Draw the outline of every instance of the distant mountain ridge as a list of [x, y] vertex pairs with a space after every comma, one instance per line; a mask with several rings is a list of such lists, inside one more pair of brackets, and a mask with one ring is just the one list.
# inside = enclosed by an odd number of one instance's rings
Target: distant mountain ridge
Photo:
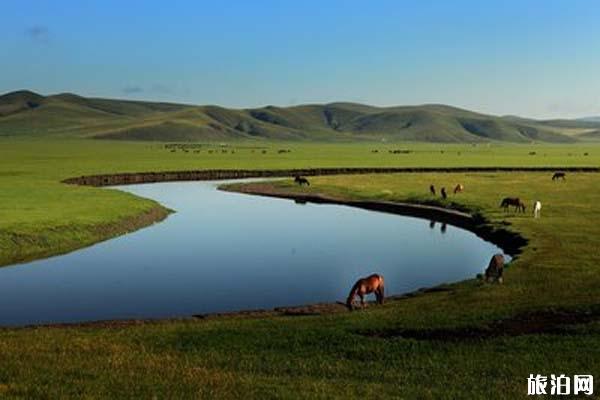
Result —
[[587, 117], [579, 118], [576, 120], [580, 121], [587, 122], [596, 122], [600, 123], [600, 116], [591, 116]]
[[315, 141], [382, 141], [473, 142], [491, 141], [526, 142], [536, 141], [551, 142], [575, 142], [579, 137], [600, 130], [600, 121], [559, 120], [543, 121], [508, 116], [502, 117], [483, 114], [441, 104], [430, 104], [415, 106], [378, 107], [353, 103], [310, 104], [288, 107], [269, 106], [249, 109], [232, 109], [210, 105], [201, 106], [171, 103], [88, 98], [69, 93], [45, 96], [29, 91], [17, 91], [0, 96], [0, 136], [32, 136], [81, 137], [101, 139], [172, 141], [259, 139]]

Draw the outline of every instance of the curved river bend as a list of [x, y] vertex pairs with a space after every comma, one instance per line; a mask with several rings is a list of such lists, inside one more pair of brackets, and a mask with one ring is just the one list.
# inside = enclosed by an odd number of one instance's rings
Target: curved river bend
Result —
[[18, 325], [130, 318], [163, 318], [215, 312], [266, 308], [343, 300], [357, 278], [375, 272], [385, 275], [387, 294], [400, 294], [424, 287], [471, 278], [483, 270], [492, 255], [502, 250], [465, 230], [420, 219], [376, 212], [338, 205], [297, 204], [290, 200], [245, 195], [216, 190], [222, 182], [178, 182], [123, 186], [118, 189], [158, 201], [177, 212], [162, 223], [65, 255], [0, 269], [0, 325]]

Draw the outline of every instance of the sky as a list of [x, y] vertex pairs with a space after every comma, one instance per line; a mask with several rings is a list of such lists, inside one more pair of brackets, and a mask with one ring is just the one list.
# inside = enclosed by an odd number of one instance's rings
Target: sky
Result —
[[139, 1], [135, 0], [71, 1], [3, 0], [0, 12], [0, 93], [23, 89], [49, 94], [71, 92], [86, 96], [167, 101], [241, 108], [268, 105], [287, 106], [308, 103], [350, 101], [382, 106], [433, 103], [447, 104], [497, 115], [516, 115], [538, 118], [566, 118], [600, 115], [600, 0], [505, 0], [501, 1], [433, 0], [305, 0]]

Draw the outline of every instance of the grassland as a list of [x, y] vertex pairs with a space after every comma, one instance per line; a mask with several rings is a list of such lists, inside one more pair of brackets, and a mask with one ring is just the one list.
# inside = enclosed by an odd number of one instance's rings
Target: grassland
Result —
[[[71, 177], [101, 173], [223, 168], [233, 169], [339, 167], [422, 166], [600, 166], [600, 146], [589, 144], [564, 146], [539, 144], [535, 145], [505, 145], [501, 144], [465, 145], [443, 145], [410, 143], [401, 145], [366, 144], [306, 144], [239, 142], [226, 146], [211, 144], [185, 152], [181, 149], [174, 152], [163, 144], [80, 140], [4, 139], [0, 141], [0, 265], [63, 252], [99, 241], [138, 227], [149, 220], [135, 220], [136, 216], [147, 214], [164, 216], [165, 210], [153, 201], [139, 199], [119, 191], [64, 185], [59, 181]], [[407, 150], [411, 153], [393, 154], [388, 151], [397, 149]], [[291, 149], [290, 153], [279, 153], [278, 149]]]
[[[481, 213], [493, 223], [520, 232], [531, 241], [525, 251], [507, 270], [505, 285], [481, 285], [474, 280], [450, 286], [451, 290], [412, 297], [361, 312], [299, 317], [245, 318], [241, 317], [82, 327], [47, 327], [0, 330], [0, 398], [61, 398], [68, 397], [109, 398], [181, 398], [208, 397], [235, 398], [315, 397], [420, 398], [520, 398], [526, 395], [526, 379], [531, 373], [600, 374], [599, 263], [597, 252], [600, 174], [569, 173], [567, 182], [551, 182], [547, 174], [526, 172], [475, 174], [402, 174], [353, 177], [337, 176], [312, 178], [309, 191], [347, 198], [430, 201], [426, 191], [430, 183], [449, 187], [460, 181], [467, 191], [442, 206], [459, 204]], [[600, 166], [600, 148], [593, 145], [442, 145], [405, 143], [401, 145], [313, 144], [268, 143], [258, 150], [256, 143], [236, 143], [230, 147], [207, 145], [198, 152], [170, 151], [161, 144], [72, 140], [0, 140], [0, 264], [64, 251], [118, 234], [97, 229], [98, 225], [119, 223], [161, 207], [155, 203], [114, 190], [60, 184], [59, 180], [85, 174], [208, 168], [290, 168], [359, 166]], [[514, 193], [527, 200], [540, 199], [544, 204], [541, 219], [535, 220], [528, 215], [504, 215], [498, 208], [498, 197]], [[494, 334], [497, 321], [513, 321], [517, 326], [535, 326], [533, 333], [507, 329], [501, 337]], [[285, 180], [274, 188], [290, 192], [298, 189]], [[434, 332], [443, 332], [449, 340], [431, 340]], [[553, 324], [565, 315], [576, 316], [562, 325]], [[391, 154], [389, 150], [400, 148], [411, 153]], [[279, 148], [291, 149], [291, 153], [277, 153]], [[460, 332], [479, 332], [473, 337]]]

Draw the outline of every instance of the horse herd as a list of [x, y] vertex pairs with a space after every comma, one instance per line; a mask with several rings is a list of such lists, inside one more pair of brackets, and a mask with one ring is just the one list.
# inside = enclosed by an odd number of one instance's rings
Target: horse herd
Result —
[[[454, 189], [452, 193], [456, 194], [464, 191], [464, 186], [461, 184], [457, 184]], [[441, 187], [440, 193], [443, 199], [447, 199], [448, 195], [445, 187]], [[431, 184], [429, 189], [431, 194], [435, 196], [436, 194], [436, 190], [435, 185]]]
[[[526, 204], [517, 197], [506, 197], [502, 199], [500, 206], [502, 208], [507, 212], [512, 205], [515, 211], [525, 213], [526, 209]], [[533, 214], [534, 218], [539, 218], [541, 213], [542, 203], [538, 200], [536, 200], [533, 205]], [[552, 177], [552, 181], [561, 180], [566, 180], [566, 173], [561, 171], [556, 171]]]
[[[355, 306], [354, 302], [357, 295], [360, 299], [360, 303], [361, 307], [365, 307], [365, 297], [367, 294], [374, 293], [378, 304], [383, 304], [384, 300], [384, 279], [382, 275], [376, 274], [370, 276], [358, 279], [351, 289], [345, 304], [349, 310], [353, 310]], [[515, 211], [526, 212], [526, 204], [517, 197], [504, 197], [501, 202], [500, 207], [508, 212], [510, 205], [514, 207]], [[501, 254], [494, 255], [486, 272], [486, 278], [490, 274], [490, 270], [494, 265], [496, 270], [499, 270], [500, 278], [498, 279], [501, 283], [501, 268], [497, 265], [503, 265], [503, 258]], [[535, 218], [539, 218], [542, 205], [540, 201], [536, 200], [533, 206], [533, 213]], [[294, 177], [295, 184], [301, 185], [310, 185], [309, 181], [305, 178], [298, 175]], [[555, 172], [552, 177], [553, 181], [560, 180], [566, 180], [566, 176], [565, 172]], [[453, 193], [456, 194], [463, 192], [466, 188], [460, 183], [454, 187]], [[443, 199], [447, 199], [447, 193], [445, 187], [441, 187], [440, 193]], [[435, 187], [432, 183], [429, 189], [431, 194], [435, 196], [437, 191]]]
[[[509, 211], [510, 207], [514, 207], [514, 211], [525, 213], [526, 211], [526, 204], [518, 197], [504, 197], [499, 205], [506, 211]], [[533, 205], [533, 214], [534, 218], [539, 218], [541, 213], [542, 203], [538, 200], [536, 200]], [[552, 179], [553, 181], [560, 180], [566, 181], [566, 173], [561, 171], [553, 173]], [[462, 184], [457, 184], [453, 192], [455, 194], [465, 191]], [[447, 199], [447, 193], [444, 186], [442, 187], [440, 192], [443, 199]], [[435, 196], [436, 192], [435, 186], [431, 184], [429, 189], [431, 194]]]

